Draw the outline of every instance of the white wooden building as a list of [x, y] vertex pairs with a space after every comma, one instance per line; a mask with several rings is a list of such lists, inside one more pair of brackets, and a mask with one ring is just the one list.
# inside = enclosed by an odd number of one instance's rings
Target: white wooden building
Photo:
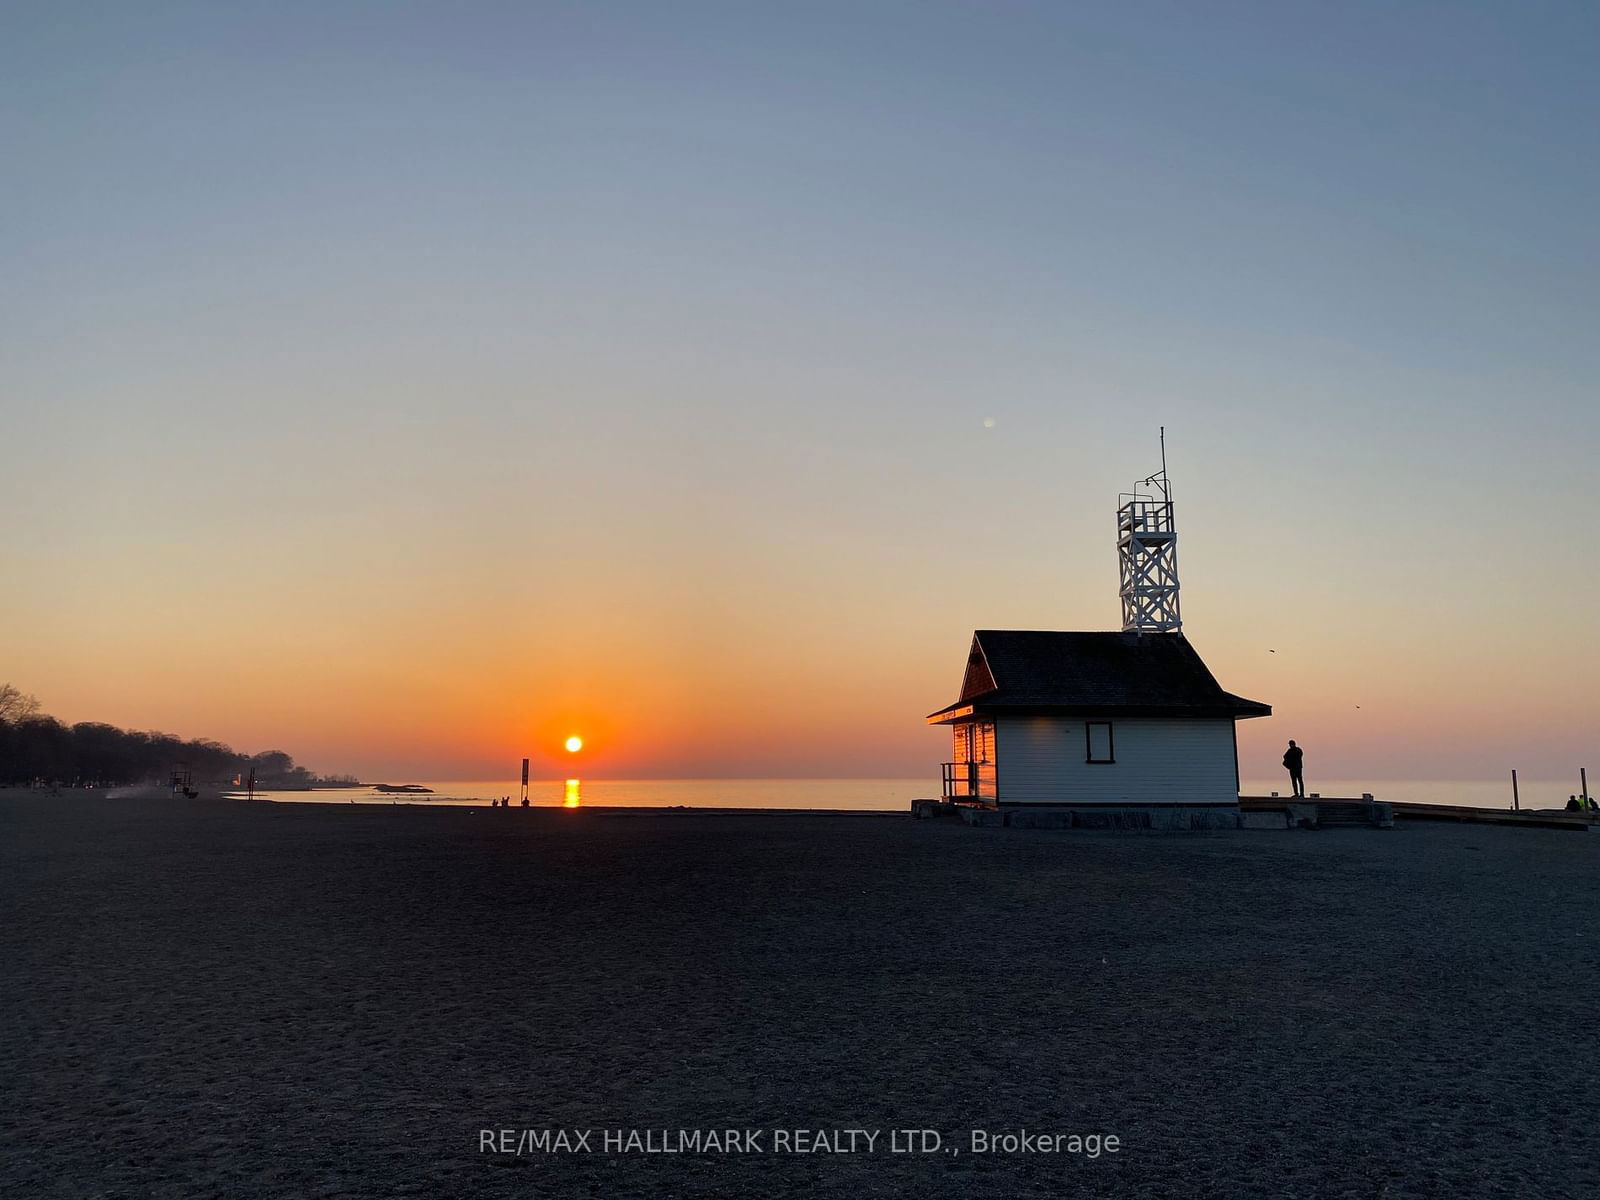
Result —
[[943, 799], [992, 805], [1086, 808], [1173, 807], [1237, 807], [1239, 790], [1236, 720], [1270, 715], [1271, 707], [1224, 691], [1181, 632], [1075, 632], [979, 630], [974, 635], [958, 700], [928, 717], [928, 723], [952, 727], [954, 752], [944, 767]]

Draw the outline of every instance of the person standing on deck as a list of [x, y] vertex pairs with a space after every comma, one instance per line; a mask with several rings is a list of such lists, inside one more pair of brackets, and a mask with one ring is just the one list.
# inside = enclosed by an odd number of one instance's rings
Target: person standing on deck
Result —
[[1290, 740], [1282, 761], [1284, 766], [1289, 772], [1293, 789], [1293, 795], [1297, 798], [1304, 798], [1305, 794], [1302, 770], [1303, 758], [1303, 750], [1296, 745], [1295, 741]]

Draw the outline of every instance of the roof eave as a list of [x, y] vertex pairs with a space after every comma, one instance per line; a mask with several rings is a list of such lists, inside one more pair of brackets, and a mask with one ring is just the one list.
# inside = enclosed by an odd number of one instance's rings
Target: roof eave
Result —
[[928, 716], [925, 721], [931, 725], [955, 723], [959, 721], [987, 717], [1042, 716], [1070, 717], [1240, 719], [1271, 716], [1271, 707], [1252, 703], [1245, 705], [1077, 705], [977, 702], [961, 705], [953, 705]]

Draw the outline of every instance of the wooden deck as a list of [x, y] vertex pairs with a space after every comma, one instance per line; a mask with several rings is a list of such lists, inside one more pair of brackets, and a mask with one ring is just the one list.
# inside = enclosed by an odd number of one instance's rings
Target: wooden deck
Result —
[[[1592, 828], [1600, 832], [1600, 818], [1593, 814], [1555, 810], [1531, 810], [1491, 809], [1463, 806], [1386, 801], [1398, 820], [1443, 821], [1561, 829], [1583, 832]], [[1321, 796], [1302, 799], [1279, 796], [1241, 796], [1240, 807], [1245, 812], [1283, 811], [1290, 804], [1325, 805], [1357, 805], [1370, 802], [1364, 797], [1339, 797]]]

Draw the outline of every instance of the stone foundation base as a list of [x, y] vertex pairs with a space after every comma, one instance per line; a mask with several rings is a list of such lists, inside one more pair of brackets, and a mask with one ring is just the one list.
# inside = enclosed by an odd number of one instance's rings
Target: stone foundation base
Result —
[[1173, 831], [1318, 829], [1340, 826], [1367, 826], [1386, 829], [1394, 828], [1393, 805], [1371, 801], [1288, 801], [1265, 808], [1253, 797], [1248, 808], [1159, 805], [1085, 808], [1037, 806], [989, 808], [929, 799], [913, 800], [911, 814], [918, 819], [944, 818], [979, 827], [1000, 828]]
[[1242, 816], [1237, 808], [1161, 806], [1152, 805], [1109, 808], [1018, 808], [990, 810], [962, 810], [962, 817], [968, 824], [991, 827], [1003, 826], [1013, 828], [1180, 832], [1239, 829]]

